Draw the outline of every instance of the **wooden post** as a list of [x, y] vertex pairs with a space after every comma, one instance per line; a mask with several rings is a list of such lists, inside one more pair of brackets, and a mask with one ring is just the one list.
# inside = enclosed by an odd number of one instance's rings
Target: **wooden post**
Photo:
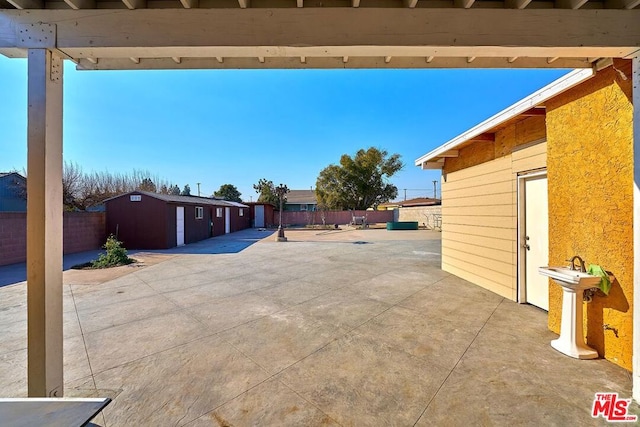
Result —
[[634, 113], [633, 114], [634, 179], [633, 202], [633, 225], [634, 229], [633, 234], [634, 261], [633, 266], [634, 276], [633, 317], [633, 354], [632, 358], [633, 380], [633, 398], [640, 403], [640, 56], [637, 56], [632, 59], [632, 101]]
[[28, 108], [27, 251], [28, 352], [28, 396], [33, 397], [63, 397], [62, 263], [62, 168], [63, 64], [61, 59], [53, 55], [50, 49], [28, 49]]

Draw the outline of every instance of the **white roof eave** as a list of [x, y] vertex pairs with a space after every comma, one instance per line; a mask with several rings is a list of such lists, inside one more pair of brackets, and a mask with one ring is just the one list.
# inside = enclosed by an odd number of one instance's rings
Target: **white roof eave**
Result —
[[415, 160], [415, 165], [427, 169], [434, 169], [437, 163], [444, 166], [444, 162], [440, 161], [443, 154], [458, 147], [465, 142], [486, 132], [494, 127], [515, 117], [576, 85], [592, 77], [595, 72], [591, 69], [578, 69], [570, 72], [530, 95], [524, 98], [470, 129], [457, 136], [428, 153]]

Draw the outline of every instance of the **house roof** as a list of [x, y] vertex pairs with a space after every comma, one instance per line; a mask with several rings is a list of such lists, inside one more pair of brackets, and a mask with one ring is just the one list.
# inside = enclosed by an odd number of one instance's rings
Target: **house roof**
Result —
[[172, 203], [183, 203], [207, 205], [237, 207], [248, 207], [248, 206], [240, 203], [203, 197], [193, 196], [174, 195], [162, 194], [136, 190], [131, 192], [116, 196], [104, 201], [106, 202], [121, 197], [136, 194], [146, 195], [146, 196]]
[[530, 95], [517, 102], [477, 125], [450, 140], [428, 153], [415, 160], [415, 165], [425, 169], [442, 169], [446, 157], [457, 157], [459, 150], [475, 142], [491, 142], [495, 140], [495, 133], [514, 121], [518, 121], [531, 116], [545, 115], [546, 111], [544, 103], [548, 100], [584, 81], [592, 77], [595, 72], [591, 69], [582, 69], [572, 71]]
[[0, 178], [3, 178], [8, 176], [12, 176], [12, 175], [22, 180], [26, 180], [26, 178], [20, 174], [16, 172], [0, 172]]
[[389, 207], [394, 206], [405, 207], [428, 206], [438, 205], [441, 203], [440, 199], [422, 197], [420, 198], [415, 198], [402, 201], [390, 202], [383, 203], [378, 206], [382, 207]]
[[440, 199], [430, 198], [415, 198], [399, 202], [400, 206], [404, 207], [425, 206], [439, 205], [441, 203]]
[[315, 195], [315, 190], [290, 190], [287, 196], [286, 204], [317, 204], [316, 193]]

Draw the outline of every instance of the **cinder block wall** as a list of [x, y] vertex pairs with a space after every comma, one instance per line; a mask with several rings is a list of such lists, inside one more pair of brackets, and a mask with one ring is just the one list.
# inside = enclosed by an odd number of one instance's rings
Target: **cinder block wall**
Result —
[[415, 207], [403, 207], [398, 209], [398, 221], [416, 221], [420, 224], [418, 225], [433, 229], [435, 225], [441, 226], [441, 221], [440, 221], [434, 217], [441, 217], [442, 210], [441, 206], [419, 206]]
[[0, 212], [0, 265], [6, 265], [15, 263], [24, 262], [26, 257], [26, 213], [22, 212]]
[[[64, 232], [63, 243], [63, 250], [65, 254], [97, 249], [103, 245], [106, 238], [105, 216], [104, 212], [65, 212], [63, 218], [63, 228]], [[23, 262], [26, 260], [26, 212], [0, 212], [0, 265], [5, 265]]]
[[64, 232], [63, 239], [63, 252], [66, 254], [98, 249], [103, 245], [106, 239], [106, 217], [104, 212], [65, 212], [63, 219], [63, 228]]
[[[366, 216], [368, 223], [385, 223], [394, 220], [393, 215], [393, 211], [327, 211], [325, 214], [325, 220], [326, 224], [349, 224], [352, 220], [352, 216]], [[282, 211], [282, 218], [283, 224], [290, 225], [305, 225], [322, 224], [322, 213], [319, 211]], [[279, 220], [279, 212], [274, 212], [274, 222], [277, 224]]]

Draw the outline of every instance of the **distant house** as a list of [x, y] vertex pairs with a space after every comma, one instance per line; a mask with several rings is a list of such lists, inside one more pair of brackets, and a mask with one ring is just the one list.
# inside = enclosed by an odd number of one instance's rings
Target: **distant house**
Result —
[[250, 227], [250, 213], [247, 205], [239, 203], [203, 197], [160, 194], [142, 191], [135, 191], [105, 200], [106, 210], [107, 233], [116, 235], [123, 242], [125, 247], [133, 249], [164, 249], [195, 242], [212, 237], [245, 229]]
[[392, 202], [388, 202], [378, 205], [378, 210], [392, 210], [397, 208], [406, 207], [436, 206], [441, 204], [441, 199], [431, 198], [422, 197], [420, 198], [415, 198], [402, 201]]
[[284, 211], [313, 211], [317, 210], [317, 201], [316, 197], [315, 190], [291, 190], [287, 195], [287, 199], [284, 206]]
[[0, 173], [0, 212], [25, 212], [27, 207], [26, 192], [26, 178], [15, 172], [9, 172], [5, 173]]

